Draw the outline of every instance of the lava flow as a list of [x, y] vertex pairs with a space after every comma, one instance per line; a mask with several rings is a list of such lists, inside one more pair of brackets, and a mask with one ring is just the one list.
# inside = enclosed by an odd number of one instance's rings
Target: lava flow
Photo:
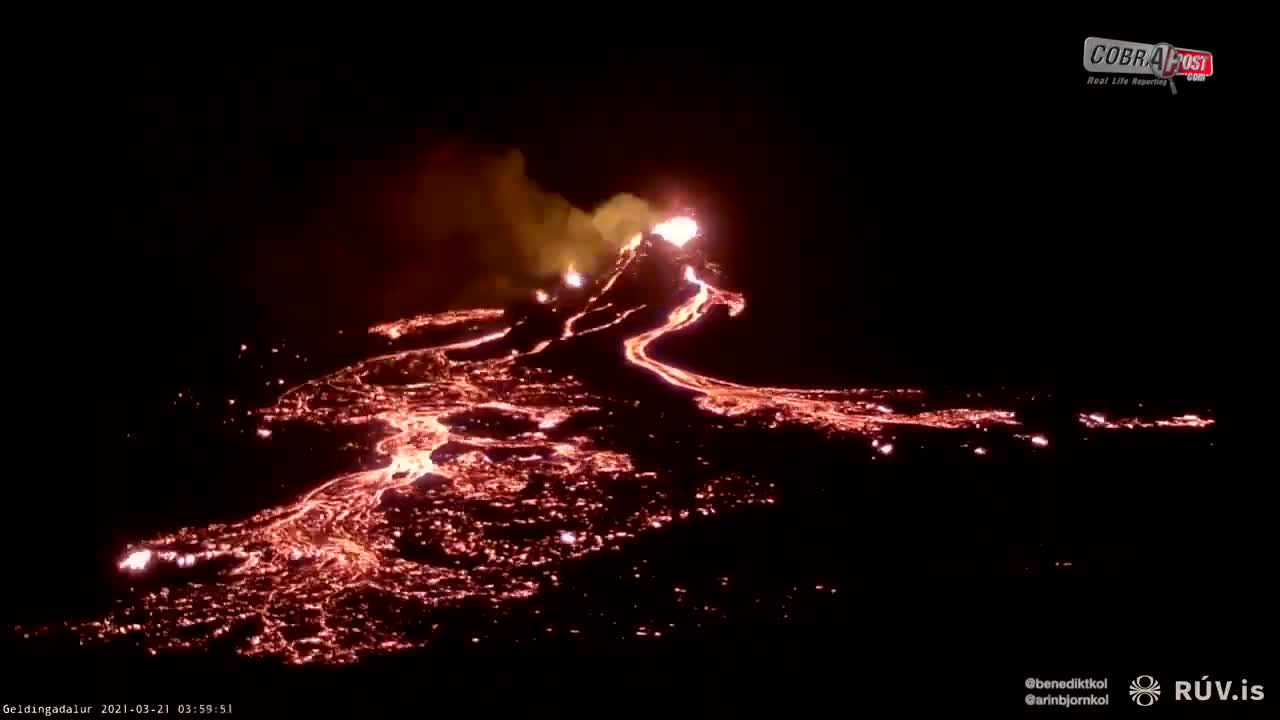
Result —
[[[655, 342], [692, 327], [723, 307], [732, 318], [745, 310], [744, 296], [712, 285], [697, 252], [688, 248], [699, 232], [692, 218], [675, 218], [653, 229], [672, 246], [661, 253], [641, 234], [625, 245], [606, 275], [594, 281], [569, 267], [562, 279], [570, 288], [593, 286], [588, 298], [566, 307], [558, 335], [522, 352], [507, 341], [516, 325], [499, 310], [457, 311], [402, 320], [369, 329], [395, 342], [424, 328], [455, 333], [448, 343], [373, 357], [290, 389], [260, 413], [264, 440], [304, 425], [363, 429], [377, 460], [375, 465], [338, 473], [294, 500], [234, 523], [184, 529], [132, 545], [122, 553], [118, 569], [143, 589], [98, 621], [40, 628], [37, 634], [68, 630], [87, 642], [125, 640], [155, 652], [221, 644], [247, 655], [272, 656], [291, 662], [351, 662], [367, 655], [429, 644], [433, 633], [431, 612], [471, 597], [495, 604], [536, 594], [562, 564], [586, 553], [617, 548], [639, 533], [746, 504], [774, 502], [774, 487], [765, 479], [706, 469], [700, 479], [637, 460], [619, 429], [646, 422], [637, 399], [609, 396], [545, 361], [551, 345], [618, 340], [627, 363], [616, 371], [649, 373], [692, 398], [703, 412], [766, 425], [809, 425], [827, 432], [872, 435], [875, 455], [889, 455], [895, 446], [880, 436], [888, 427], [910, 425], [949, 429], [1020, 425], [1013, 410], [955, 408], [922, 410], [923, 393], [913, 390], [809, 390], [748, 386], [702, 375], [664, 362], [655, 355]], [[642, 258], [677, 263], [663, 271], [679, 273], [676, 297], [657, 299], [619, 291]], [[1108, 421], [1096, 415], [1080, 416], [1088, 428], [1139, 427], [1148, 421]], [[1179, 427], [1202, 427], [1213, 422], [1188, 415], [1172, 421]], [[562, 301], [539, 289], [537, 302], [552, 307]], [[1045, 437], [1009, 433], [1044, 448]]]

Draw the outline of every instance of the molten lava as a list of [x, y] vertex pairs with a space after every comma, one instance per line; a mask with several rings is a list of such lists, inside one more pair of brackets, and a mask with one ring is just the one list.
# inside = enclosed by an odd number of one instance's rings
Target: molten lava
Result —
[[658, 224], [654, 227], [653, 232], [668, 242], [678, 247], [682, 247], [695, 237], [699, 231], [698, 225], [692, 218], [684, 217], [677, 217]]
[[[473, 597], [495, 604], [536, 594], [561, 565], [587, 553], [616, 549], [636, 535], [747, 504], [775, 502], [775, 490], [767, 480], [699, 463], [701, 474], [639, 461], [619, 436], [598, 428], [645, 426], [651, 433], [678, 432], [643, 414], [642, 398], [607, 396], [582, 380], [541, 364], [541, 352], [554, 344], [617, 342], [628, 365], [688, 394], [703, 412], [758, 426], [800, 425], [871, 438], [868, 456], [880, 462], [897, 462], [910, 451], [890, 433], [908, 424], [972, 434], [1021, 425], [1010, 409], [924, 406], [920, 390], [812, 390], [751, 386], [695, 373], [659, 359], [655, 347], [663, 337], [688, 330], [722, 308], [729, 318], [744, 312], [745, 298], [708, 282], [704, 263], [683, 248], [699, 231], [693, 219], [678, 218], [656, 225], [654, 232], [679, 249], [679, 266], [662, 268], [684, 279], [674, 297], [636, 301], [636, 293], [614, 292], [642, 258], [669, 255], [650, 252], [639, 234], [626, 244], [589, 299], [563, 299], [567, 318], [557, 336], [540, 341], [531, 351], [508, 346], [502, 310], [484, 309], [427, 315], [375, 326], [368, 331], [394, 340], [426, 328], [454, 334], [447, 343], [369, 358], [288, 390], [261, 412], [262, 438], [281, 437], [297, 426], [363, 430], [375, 462], [335, 473], [292, 501], [232, 523], [185, 528], [133, 544], [123, 554], [118, 570], [137, 578], [164, 573], [167, 588], [125, 601], [100, 621], [39, 629], [38, 634], [66, 628], [87, 642], [123, 639], [157, 652], [228, 644], [245, 655], [270, 656], [293, 662], [344, 662], [431, 642], [420, 616]], [[1099, 415], [1082, 415], [1081, 422], [1091, 429], [1145, 427], [1166, 421], [1108, 420]], [[1174, 427], [1201, 428], [1213, 421], [1186, 415], [1170, 421]], [[573, 288], [586, 281], [571, 265], [562, 280]], [[659, 492], [662, 482], [691, 484], [676, 492]], [[1030, 442], [1045, 449], [1050, 442], [1036, 433]], [[538, 302], [562, 303], [538, 290]]]

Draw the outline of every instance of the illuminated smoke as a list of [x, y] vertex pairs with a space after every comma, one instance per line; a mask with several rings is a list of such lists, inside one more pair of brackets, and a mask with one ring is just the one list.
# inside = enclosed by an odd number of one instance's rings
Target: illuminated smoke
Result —
[[575, 207], [559, 195], [545, 191], [526, 174], [524, 155], [514, 150], [503, 152], [461, 146], [429, 154], [423, 162], [412, 199], [413, 231], [407, 241], [427, 247], [455, 273], [458, 265], [450, 259], [463, 255], [467, 278], [454, 301], [468, 306], [488, 306], [514, 299], [548, 276], [563, 274], [568, 266], [580, 274], [594, 274], [635, 233], [647, 231], [656, 219], [647, 201], [625, 193], [606, 200], [590, 212]]
[[265, 311], [305, 324], [340, 311], [376, 322], [448, 309], [502, 306], [527, 299], [532, 290], [563, 274], [570, 264], [589, 278], [610, 264], [622, 246], [638, 233], [648, 232], [658, 219], [647, 201], [632, 195], [619, 194], [591, 207], [576, 207], [560, 195], [545, 190], [529, 175], [521, 152], [455, 143], [436, 143], [428, 149], [391, 161], [369, 163], [354, 169], [321, 208], [280, 227], [272, 227], [270, 237], [255, 245], [250, 272]]
[[658, 217], [648, 202], [636, 196], [624, 193], [616, 195], [597, 206], [592, 212], [592, 224], [601, 235], [608, 249], [612, 253], [641, 234], [650, 230], [658, 221]]

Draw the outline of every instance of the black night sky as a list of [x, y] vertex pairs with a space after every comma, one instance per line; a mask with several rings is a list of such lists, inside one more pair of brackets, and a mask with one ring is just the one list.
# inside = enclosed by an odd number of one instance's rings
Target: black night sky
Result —
[[814, 41], [799, 47], [727, 41], [599, 51], [597, 61], [512, 50], [461, 54], [407, 47], [375, 52], [277, 49], [225, 55], [188, 51], [163, 64], [142, 50], [106, 60], [63, 97], [81, 112], [82, 165], [60, 177], [56, 199], [79, 206], [54, 222], [93, 220], [94, 236], [72, 240], [73, 291], [84, 291], [116, 341], [153, 342], [155, 325], [167, 328], [160, 351], [203, 353], [200, 342], [243, 334], [247, 324], [291, 334], [391, 318], [450, 302], [423, 287], [421, 258], [378, 212], [379, 199], [404, 189], [395, 173], [431, 145], [459, 139], [522, 149], [532, 180], [586, 208], [621, 190], [696, 206], [715, 233], [718, 255], [753, 298], [775, 341], [746, 354], [764, 368], [802, 361], [814, 378], [932, 378], [953, 383], [1025, 382], [1080, 390], [1132, 387], [1212, 390], [1202, 371], [1214, 358], [1222, 270], [1214, 253], [1187, 255], [1173, 237], [1210, 238], [1220, 222], [1224, 185], [1202, 180], [1223, 175], [1228, 75], [1183, 88], [1177, 99], [1150, 88], [1088, 88], [1073, 47], [1081, 33], [1056, 29], [1036, 34], [1036, 63], [1016, 62], [1017, 44], [952, 71], [928, 54], [904, 52], [890, 39], [865, 39], [854, 63], [845, 44]]

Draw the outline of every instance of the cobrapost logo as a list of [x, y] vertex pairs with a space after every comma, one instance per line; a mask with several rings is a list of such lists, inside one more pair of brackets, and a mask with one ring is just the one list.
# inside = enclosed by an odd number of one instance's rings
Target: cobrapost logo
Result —
[[1212, 52], [1175, 47], [1167, 43], [1148, 44], [1094, 37], [1087, 37], [1084, 43], [1083, 67], [1090, 73], [1148, 76], [1152, 79], [1131, 80], [1125, 77], [1109, 78], [1089, 78], [1088, 85], [1159, 85], [1168, 84], [1173, 94], [1178, 93], [1173, 81], [1176, 76], [1183, 76], [1192, 81], [1201, 82], [1214, 73], [1214, 60]]
[[1145, 707], [1151, 706], [1159, 699], [1161, 692], [1159, 682], [1150, 675], [1140, 675], [1130, 683], [1129, 693], [1133, 702], [1140, 706]]

